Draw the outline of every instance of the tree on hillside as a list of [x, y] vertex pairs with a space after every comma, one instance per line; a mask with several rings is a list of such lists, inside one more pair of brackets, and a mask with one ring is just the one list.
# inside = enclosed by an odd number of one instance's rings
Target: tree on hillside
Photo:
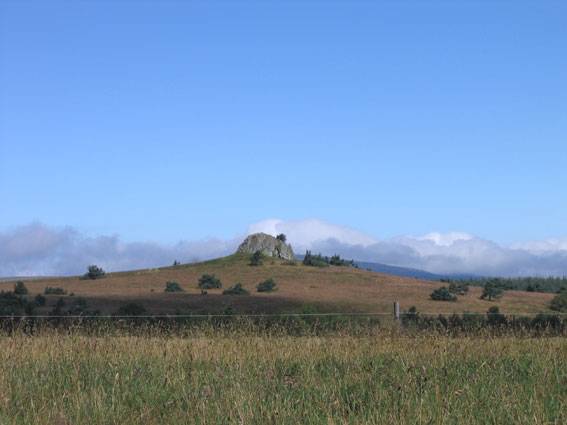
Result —
[[313, 255], [310, 250], [307, 250], [303, 260], [303, 264], [307, 266], [322, 267], [326, 267], [329, 265], [329, 261], [330, 261], [328, 257], [324, 257], [320, 254], [316, 255]]
[[177, 282], [173, 281], [167, 281], [166, 284], [164, 291], [167, 292], [182, 292], [184, 291], [182, 287]]
[[282, 233], [276, 236], [276, 239], [280, 240], [281, 242], [286, 243], [287, 239], [286, 235]]
[[19, 281], [15, 284], [14, 289], [14, 293], [17, 295], [26, 295], [28, 294], [28, 290], [24, 283], [25, 282]]
[[97, 279], [102, 278], [105, 276], [105, 272], [102, 268], [97, 266], [98, 265], [90, 265], [87, 272], [83, 277], [86, 279]]
[[469, 288], [467, 284], [462, 282], [452, 282], [449, 284], [448, 291], [456, 295], [466, 295], [468, 292]]
[[270, 278], [260, 283], [256, 286], [258, 292], [271, 292], [275, 291], [277, 286], [276, 283], [273, 278]]
[[430, 296], [432, 300], [439, 301], [455, 301], [457, 300], [457, 296], [453, 294], [449, 291], [447, 287], [442, 287], [433, 291]]
[[503, 293], [503, 290], [498, 281], [492, 280], [486, 283], [484, 287], [482, 292], [481, 299], [487, 299], [490, 301], [501, 297]]
[[550, 303], [550, 308], [553, 310], [567, 313], [567, 292], [562, 292], [560, 293], [554, 297]]
[[199, 288], [203, 290], [210, 289], [217, 289], [222, 287], [222, 284], [220, 280], [214, 275], [204, 274], [199, 280], [198, 284]]
[[249, 291], [244, 288], [241, 283], [236, 283], [236, 284], [227, 289], [223, 291], [223, 295], [249, 295]]
[[257, 251], [251, 256], [249, 265], [252, 266], [261, 266], [263, 263], [262, 258], [263, 260], [263, 255], [261, 251]]

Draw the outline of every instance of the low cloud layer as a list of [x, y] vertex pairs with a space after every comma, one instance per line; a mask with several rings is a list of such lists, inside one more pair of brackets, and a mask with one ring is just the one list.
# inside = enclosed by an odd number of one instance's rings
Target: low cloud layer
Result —
[[[541, 241], [531, 241], [510, 246], [505, 246], [464, 233], [432, 233], [422, 236], [403, 236], [386, 240], [380, 240], [356, 230], [314, 219], [295, 221], [272, 219], [252, 224], [246, 233], [265, 232], [274, 235], [284, 232], [298, 254], [308, 249], [330, 255], [337, 253], [346, 258], [421, 269], [436, 273], [468, 273], [482, 275], [520, 276], [535, 275], [567, 275], [567, 239], [559, 238]], [[181, 241], [173, 246], [149, 242], [124, 243], [117, 235], [109, 236], [87, 237], [71, 227], [57, 228], [38, 223], [0, 232], [0, 276], [69, 275], [83, 273], [88, 264], [97, 264], [110, 271], [115, 271], [169, 265], [175, 260], [189, 262], [213, 258], [234, 252], [245, 233], [230, 240], [212, 239], [197, 241]]]
[[142, 242], [124, 243], [117, 235], [109, 236], [87, 237], [71, 227], [57, 228], [35, 223], [5, 232], [0, 234], [0, 276], [72, 275], [83, 273], [89, 264], [97, 264], [109, 271], [117, 271], [169, 265], [175, 260], [189, 262], [213, 258], [231, 253], [236, 249], [238, 240], [227, 241], [218, 239], [211, 239], [199, 241], [182, 241], [174, 245], [166, 245], [150, 242]]

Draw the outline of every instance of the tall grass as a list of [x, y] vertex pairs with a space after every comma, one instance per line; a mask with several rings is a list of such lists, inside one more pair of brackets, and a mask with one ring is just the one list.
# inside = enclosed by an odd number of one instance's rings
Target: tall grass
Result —
[[86, 336], [81, 333], [46, 331], [32, 337], [20, 334], [0, 338], [0, 424], [216, 424], [233, 423], [256, 424], [341, 424], [345, 423], [400, 424], [567, 424], [567, 339], [560, 337], [535, 338], [501, 337], [450, 337], [434, 334], [409, 337], [385, 331], [366, 337], [340, 336], [254, 336], [251, 332], [224, 333], [217, 330], [195, 332], [187, 337], [143, 336]]

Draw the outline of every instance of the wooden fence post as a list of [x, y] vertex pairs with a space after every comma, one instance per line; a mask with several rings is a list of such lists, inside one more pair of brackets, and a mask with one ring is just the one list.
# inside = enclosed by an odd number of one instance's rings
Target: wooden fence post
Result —
[[395, 301], [394, 304], [394, 319], [397, 321], [401, 320], [400, 319], [400, 307], [399, 302]]

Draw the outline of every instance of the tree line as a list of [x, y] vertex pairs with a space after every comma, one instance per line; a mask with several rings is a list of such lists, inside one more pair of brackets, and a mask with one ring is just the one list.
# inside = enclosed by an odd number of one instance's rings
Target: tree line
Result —
[[505, 278], [483, 277], [478, 278], [464, 279], [439, 279], [444, 283], [458, 283], [467, 285], [484, 287], [488, 284], [507, 290], [515, 290], [533, 292], [556, 293], [567, 291], [567, 277], [527, 277]]

